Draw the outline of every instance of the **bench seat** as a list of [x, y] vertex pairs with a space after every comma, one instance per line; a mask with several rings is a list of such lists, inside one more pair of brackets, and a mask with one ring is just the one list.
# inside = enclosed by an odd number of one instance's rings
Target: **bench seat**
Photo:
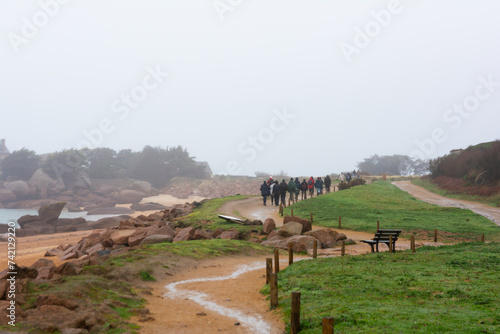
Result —
[[[374, 252], [379, 252], [379, 243], [383, 243], [387, 245], [395, 253], [395, 245], [402, 230], [392, 229], [379, 229], [372, 240], [361, 240], [361, 242], [368, 243], [371, 247], [371, 251]], [[390, 239], [392, 236], [392, 247], [390, 247]]]

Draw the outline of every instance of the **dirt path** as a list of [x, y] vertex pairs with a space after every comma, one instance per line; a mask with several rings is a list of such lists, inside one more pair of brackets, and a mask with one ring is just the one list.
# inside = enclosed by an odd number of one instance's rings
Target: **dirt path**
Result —
[[491, 220], [500, 226], [500, 208], [491, 207], [485, 204], [463, 200], [448, 198], [431, 192], [421, 187], [415, 185], [408, 181], [397, 181], [391, 183], [402, 190], [407, 192], [414, 197], [425, 202], [445, 207], [455, 207], [464, 209], [468, 209]]

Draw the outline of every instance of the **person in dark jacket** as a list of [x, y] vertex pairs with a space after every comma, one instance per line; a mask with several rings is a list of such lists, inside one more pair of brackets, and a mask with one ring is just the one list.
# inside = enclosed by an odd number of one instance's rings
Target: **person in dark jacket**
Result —
[[274, 187], [273, 185], [272, 195], [274, 198], [274, 204], [277, 206], [279, 206], [280, 190], [280, 186], [278, 182], [279, 181], [274, 181]]
[[290, 194], [290, 202], [294, 201], [296, 190], [296, 185], [293, 179], [294, 178], [291, 178], [288, 184], [288, 190]]
[[308, 187], [308, 184], [304, 178], [303, 181], [300, 185], [301, 194], [301, 198], [302, 200], [306, 199]]
[[294, 182], [295, 182], [296, 189], [295, 192], [295, 201], [298, 201], [298, 197], [300, 190], [301, 183], [298, 178], [299, 177], [296, 177]]
[[320, 178], [322, 177], [318, 177], [316, 180], [315, 185], [317, 192], [317, 196], [323, 195], [322, 194], [323, 184], [324, 184], [322, 179]]
[[288, 186], [285, 180], [286, 179], [283, 179], [280, 185], [281, 203], [282, 201], [283, 206], [285, 206], [285, 203], [286, 195], [288, 191]]
[[327, 175], [324, 180], [324, 185], [327, 193], [331, 192], [330, 191], [331, 183], [331, 179], [329, 175]]
[[263, 198], [263, 205], [266, 206], [267, 197], [270, 196], [270, 187], [271, 186], [267, 185], [266, 181], [264, 181], [260, 188], [261, 194], [261, 195]]

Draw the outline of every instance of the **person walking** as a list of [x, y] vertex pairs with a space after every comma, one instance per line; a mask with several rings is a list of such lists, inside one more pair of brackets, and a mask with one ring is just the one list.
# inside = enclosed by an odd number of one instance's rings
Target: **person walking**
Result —
[[347, 182], [350, 182], [352, 178], [352, 177], [350, 173], [347, 173], [346, 178]]
[[324, 184], [322, 179], [320, 178], [322, 177], [318, 177], [316, 180], [315, 185], [317, 192], [317, 196], [318, 196], [322, 195], [322, 191], [323, 187]]
[[298, 197], [300, 190], [300, 186], [301, 184], [299, 180], [298, 181], [298, 177], [296, 177], [294, 182], [295, 182], [296, 187], [295, 194], [295, 199], [296, 203], [298, 201]]
[[280, 188], [281, 202], [284, 207], [286, 204], [286, 195], [288, 191], [288, 186], [284, 178], [279, 186], [280, 186]]
[[290, 194], [290, 202], [294, 201], [295, 200], [296, 186], [295, 181], [291, 178], [288, 184], [288, 190]]
[[274, 204], [277, 206], [279, 206], [280, 190], [280, 186], [278, 182], [279, 181], [274, 181], [273, 193], [272, 194], [274, 198]]
[[273, 178], [274, 177], [270, 176], [267, 182], [267, 185], [272, 186], [270, 185], [274, 184]]
[[274, 203], [274, 191], [275, 183], [273, 182], [269, 185], [270, 189], [270, 193], [271, 205], [275, 204]]
[[263, 198], [263, 205], [266, 206], [267, 197], [270, 196], [270, 186], [265, 182], [267, 181], [263, 181], [263, 183], [260, 188], [261, 194], [261, 195]]
[[302, 200], [306, 199], [306, 197], [308, 186], [308, 182], [307, 184], [306, 179], [303, 179], [303, 181], [300, 185], [301, 194], [301, 198]]
[[329, 175], [328, 174], [325, 178], [324, 183], [325, 188], [327, 193], [330, 193], [331, 181], [331, 179]]
[[314, 186], [315, 182], [314, 181], [314, 177], [313, 179], [312, 175], [308, 181], [308, 188], [311, 199], [313, 196], [314, 190]]

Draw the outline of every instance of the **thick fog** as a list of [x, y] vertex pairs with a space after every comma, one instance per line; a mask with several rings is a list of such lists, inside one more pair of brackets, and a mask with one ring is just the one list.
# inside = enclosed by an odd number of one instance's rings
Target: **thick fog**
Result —
[[204, 0], [72, 0], [1, 0], [0, 5], [0, 132], [11, 152], [26, 147], [40, 154], [76, 147], [141, 150], [145, 146], [184, 146], [197, 160], [208, 161], [215, 173], [251, 175], [256, 171], [274, 173], [283, 170], [292, 175], [320, 175], [354, 169], [357, 163], [374, 154], [384, 155], [401, 154], [426, 159], [443, 155], [454, 149], [500, 138], [500, 36], [500, 1], [444, 1]]

